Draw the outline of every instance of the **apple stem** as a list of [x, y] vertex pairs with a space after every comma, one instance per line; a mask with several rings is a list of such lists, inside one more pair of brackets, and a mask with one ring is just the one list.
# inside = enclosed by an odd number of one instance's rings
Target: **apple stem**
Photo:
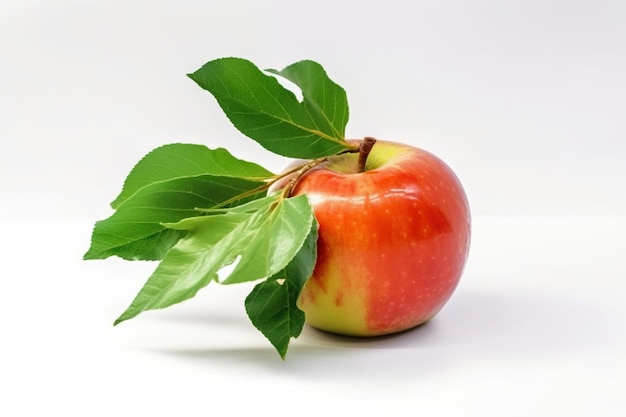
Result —
[[[290, 197], [293, 189], [301, 177], [309, 170], [329, 160], [330, 156], [324, 156], [307, 162], [288, 171], [275, 178], [266, 185], [267, 188], [277, 181], [289, 175], [293, 176], [282, 190], [282, 195], [285, 197]], [[337, 155], [348, 153], [358, 153], [358, 172], [364, 172], [368, 156], [372, 148], [376, 142], [376, 139], [372, 137], [365, 137], [358, 147], [351, 148], [338, 153]]]
[[367, 159], [373, 147], [376, 142], [376, 139], [372, 137], [365, 137], [361, 143], [358, 149], [359, 154], [357, 170], [360, 173], [365, 171]]

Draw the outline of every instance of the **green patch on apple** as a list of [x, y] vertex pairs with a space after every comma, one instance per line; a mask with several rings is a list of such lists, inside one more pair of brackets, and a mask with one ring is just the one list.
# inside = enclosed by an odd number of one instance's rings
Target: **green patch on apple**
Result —
[[[102, 259], [115, 256], [128, 260], [151, 260], [160, 262], [127, 309], [115, 320], [116, 325], [146, 311], [164, 308], [188, 299], [212, 282], [225, 285], [253, 281], [258, 282], [243, 304], [252, 323], [285, 359], [290, 341], [299, 336], [305, 323], [324, 331], [353, 336], [373, 336], [400, 332], [427, 322], [444, 306], [459, 282], [468, 255], [470, 240], [470, 211], [463, 187], [451, 169], [432, 153], [408, 145], [366, 137], [362, 140], [345, 139], [349, 110], [345, 91], [330, 79], [320, 64], [306, 59], [280, 70], [263, 70], [242, 58], [221, 58], [207, 63], [188, 77], [212, 95], [236, 129], [270, 151], [296, 160], [278, 175], [254, 163], [238, 159], [223, 148], [211, 149], [199, 144], [172, 143], [152, 150], [132, 168], [119, 194], [110, 205], [115, 210], [108, 218], [95, 222], [89, 249], [83, 259]], [[295, 84], [301, 90], [302, 100], [278, 82], [281, 77]], [[231, 272], [220, 278], [226, 266]]]

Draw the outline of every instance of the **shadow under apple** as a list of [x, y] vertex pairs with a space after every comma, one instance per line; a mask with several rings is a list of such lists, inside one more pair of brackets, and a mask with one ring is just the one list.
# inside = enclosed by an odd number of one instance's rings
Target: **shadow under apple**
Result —
[[197, 345], [186, 347], [181, 345], [163, 349], [146, 347], [146, 349], [200, 363], [218, 360], [233, 362], [233, 366], [258, 366], [304, 379], [339, 380], [374, 374], [391, 377], [398, 382], [456, 366], [461, 361], [475, 361], [499, 359], [521, 361], [571, 355], [598, 350], [610, 343], [615, 321], [608, 312], [577, 299], [542, 296], [531, 294], [512, 294], [458, 291], [433, 321], [398, 334], [371, 338], [346, 337], [322, 332], [306, 326], [299, 338], [291, 343], [286, 361], [281, 361], [271, 346], [263, 347], [228, 346], [210, 349], [205, 349]]

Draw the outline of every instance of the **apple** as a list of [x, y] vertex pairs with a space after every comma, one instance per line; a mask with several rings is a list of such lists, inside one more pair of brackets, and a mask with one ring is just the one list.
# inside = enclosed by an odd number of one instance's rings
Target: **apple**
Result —
[[[374, 336], [400, 332], [424, 323], [437, 314], [450, 297], [457, 286], [467, 259], [470, 242], [470, 212], [465, 192], [456, 175], [441, 159], [426, 151], [409, 145], [367, 138], [374, 143], [369, 153], [346, 153], [333, 156], [303, 173], [291, 185], [290, 196], [307, 194], [319, 224], [318, 251], [314, 272], [300, 294], [298, 305], [305, 313], [308, 325], [328, 332], [356, 336]], [[359, 158], [366, 163], [359, 169]], [[284, 181], [278, 188], [285, 187]]]

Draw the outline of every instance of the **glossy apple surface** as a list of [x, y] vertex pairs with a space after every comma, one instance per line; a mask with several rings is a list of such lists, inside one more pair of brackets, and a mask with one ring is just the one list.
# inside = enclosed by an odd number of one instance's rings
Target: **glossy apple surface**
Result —
[[318, 257], [314, 272], [300, 295], [299, 306], [306, 314], [307, 323], [318, 329], [346, 335], [371, 336], [400, 332], [428, 321], [443, 307], [459, 282], [468, 254], [470, 239], [470, 214], [466, 195], [457, 177], [445, 163], [431, 153], [407, 145], [379, 140], [372, 149], [364, 172], [357, 172], [357, 154], [344, 154], [331, 157], [329, 161], [308, 171], [295, 184], [291, 195], [307, 194], [319, 224]]

